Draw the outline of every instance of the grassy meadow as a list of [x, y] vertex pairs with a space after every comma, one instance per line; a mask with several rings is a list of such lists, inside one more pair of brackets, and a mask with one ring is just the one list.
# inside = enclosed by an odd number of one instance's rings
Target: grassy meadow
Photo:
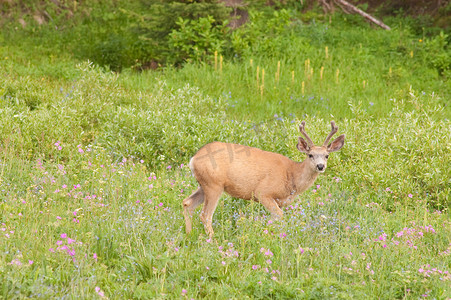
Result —
[[[449, 212], [451, 193], [451, 124], [449, 68], [439, 58], [447, 54], [438, 44], [447, 42], [446, 36], [418, 37], [396, 20], [392, 20], [393, 31], [385, 32], [339, 15], [330, 22], [307, 24], [297, 22], [282, 40], [263, 40], [233, 57], [224, 58], [218, 53], [203, 61], [141, 72], [127, 69], [115, 74], [52, 44], [50, 33], [13, 35], [1, 33], [0, 45], [0, 299], [36, 298], [183, 299], [423, 299], [451, 299], [451, 222]], [[185, 235], [181, 202], [198, 186], [187, 165], [190, 157], [203, 145], [214, 140], [244, 144], [280, 153], [298, 161], [306, 157], [296, 150], [299, 123], [306, 120], [306, 131], [318, 145], [330, 131], [330, 120], [335, 120], [346, 139], [344, 149], [331, 155], [326, 173], [292, 205], [284, 209], [284, 220], [273, 221], [260, 204], [222, 196], [214, 217], [215, 238], [208, 238], [199, 219], [200, 208], [194, 214], [192, 234]]]

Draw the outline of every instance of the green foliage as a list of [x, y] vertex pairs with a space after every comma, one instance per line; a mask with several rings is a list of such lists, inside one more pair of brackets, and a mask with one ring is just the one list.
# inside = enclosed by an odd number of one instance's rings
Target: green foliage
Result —
[[[149, 58], [162, 63], [180, 63], [189, 56], [196, 57], [204, 55], [200, 52], [218, 48], [225, 34], [225, 27], [228, 16], [229, 9], [219, 2], [214, 0], [204, 1], [178, 1], [142, 0], [142, 11], [134, 13], [134, 23], [130, 28], [137, 32], [140, 40], [145, 41], [146, 46], [150, 49], [150, 53]], [[208, 41], [208, 37], [212, 37], [215, 41]], [[192, 37], [195, 41], [188, 41]], [[183, 54], [178, 53], [179, 50], [183, 51]]]
[[290, 33], [291, 15], [289, 11], [283, 9], [279, 11], [273, 11], [270, 16], [262, 12], [254, 11], [250, 12], [250, 21], [242, 27], [232, 32], [231, 38], [231, 42], [234, 54], [247, 57], [256, 56], [263, 57], [268, 56], [275, 57], [280, 56], [288, 46], [287, 43], [292, 41], [289, 39]]
[[200, 18], [196, 20], [185, 20], [181, 18], [176, 22], [178, 28], [172, 31], [169, 38], [169, 44], [174, 54], [171, 58], [174, 62], [186, 61], [193, 62], [200, 62], [204, 61], [216, 52], [217, 53], [221, 53], [226, 43], [226, 37], [228, 30], [227, 21], [220, 25], [215, 26], [215, 21], [213, 17], [209, 16], [204, 18]]
[[425, 39], [424, 43], [423, 54], [426, 60], [435, 68], [442, 74], [448, 72], [451, 68], [451, 48], [449, 44], [449, 37], [441, 31], [440, 34], [430, 39]]

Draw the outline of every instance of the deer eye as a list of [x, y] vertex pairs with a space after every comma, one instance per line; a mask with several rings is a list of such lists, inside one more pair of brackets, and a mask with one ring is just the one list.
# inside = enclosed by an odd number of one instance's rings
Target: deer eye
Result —
[[309, 154], [309, 158], [313, 158], [313, 155], [311, 154]]
[[325, 158], [328, 159], [329, 157], [329, 155], [326, 155]]

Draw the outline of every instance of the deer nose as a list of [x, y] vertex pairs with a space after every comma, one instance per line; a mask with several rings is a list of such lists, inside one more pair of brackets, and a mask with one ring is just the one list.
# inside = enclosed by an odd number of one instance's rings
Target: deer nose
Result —
[[318, 164], [317, 167], [318, 170], [320, 171], [324, 170], [324, 166], [325, 168], [324, 164]]

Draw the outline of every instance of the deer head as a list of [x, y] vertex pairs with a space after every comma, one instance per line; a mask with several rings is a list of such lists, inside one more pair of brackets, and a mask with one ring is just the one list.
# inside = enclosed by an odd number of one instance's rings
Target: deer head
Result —
[[345, 136], [344, 134], [335, 139], [332, 143], [328, 144], [333, 135], [338, 131], [338, 126], [336, 126], [334, 121], [331, 121], [331, 131], [324, 142], [322, 146], [315, 146], [311, 139], [307, 134], [305, 130], [305, 121], [303, 121], [299, 127], [301, 134], [306, 138], [299, 137], [297, 148], [300, 152], [306, 153], [308, 156], [307, 161], [310, 167], [320, 173], [324, 172], [326, 168], [329, 155], [329, 153], [337, 151], [341, 149], [344, 144]]

